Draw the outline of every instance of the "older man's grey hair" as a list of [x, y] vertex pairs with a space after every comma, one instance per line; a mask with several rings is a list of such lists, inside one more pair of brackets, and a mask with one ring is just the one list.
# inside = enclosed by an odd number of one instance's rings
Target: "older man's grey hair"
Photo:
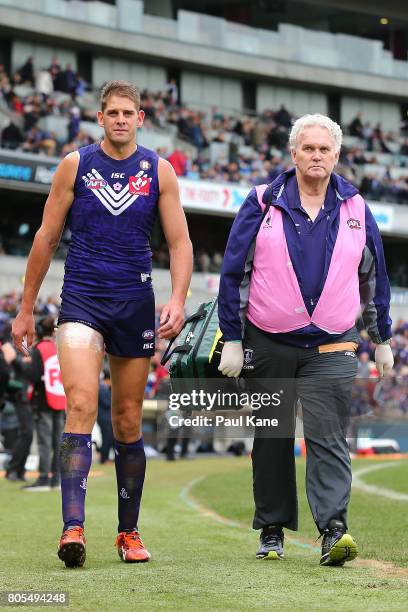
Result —
[[343, 134], [340, 125], [333, 121], [327, 116], [319, 114], [306, 114], [295, 121], [290, 132], [289, 141], [290, 149], [292, 150], [296, 148], [297, 141], [299, 134], [308, 128], [318, 126], [327, 129], [332, 136], [335, 142], [336, 152], [340, 150], [342, 143]]

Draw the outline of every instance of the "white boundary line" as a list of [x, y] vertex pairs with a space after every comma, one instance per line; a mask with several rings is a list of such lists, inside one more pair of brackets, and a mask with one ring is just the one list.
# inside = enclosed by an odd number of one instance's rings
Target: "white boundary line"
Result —
[[382, 469], [391, 468], [397, 465], [401, 465], [401, 462], [397, 462], [393, 461], [393, 462], [377, 464], [361, 468], [353, 472], [352, 488], [386, 498], [392, 500], [408, 502], [408, 494], [395, 491], [375, 485], [370, 485], [364, 482], [360, 477], [366, 474]]
[[[180, 492], [180, 499], [189, 507], [196, 512], [228, 527], [238, 528], [253, 532], [254, 530], [250, 527], [247, 524], [229, 519], [208, 508], [196, 501], [190, 496], [191, 490], [195, 485], [204, 480], [207, 476], [201, 476], [188, 482]], [[285, 534], [289, 543], [301, 548], [304, 548], [315, 551], [320, 551], [320, 546], [315, 546], [315, 545], [300, 541], [292, 537]]]

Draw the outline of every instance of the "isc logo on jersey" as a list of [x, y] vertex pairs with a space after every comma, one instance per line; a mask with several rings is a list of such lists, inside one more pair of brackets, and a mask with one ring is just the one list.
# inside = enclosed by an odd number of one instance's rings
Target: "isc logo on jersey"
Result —
[[123, 179], [125, 177], [125, 173], [115, 172], [114, 171], [111, 175], [111, 178]]

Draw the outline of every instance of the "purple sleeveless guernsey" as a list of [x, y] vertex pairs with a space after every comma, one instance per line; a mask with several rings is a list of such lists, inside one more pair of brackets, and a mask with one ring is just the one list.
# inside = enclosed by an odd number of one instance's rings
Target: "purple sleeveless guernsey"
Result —
[[158, 154], [139, 145], [135, 153], [123, 160], [116, 160], [105, 154], [98, 143], [79, 149], [79, 164], [74, 186], [74, 199], [66, 222], [72, 234], [66, 262], [63, 290], [88, 296], [111, 298], [115, 300], [137, 299], [141, 291], [151, 290], [151, 263], [150, 236], [156, 216], [159, 193], [158, 172]]
[[[365, 203], [360, 194], [341, 202], [339, 228], [325, 284], [316, 307], [310, 317], [305, 306], [298, 282], [289, 254], [283, 227], [282, 213], [277, 207], [271, 206], [267, 218], [263, 220], [257, 236], [250, 287], [247, 317], [255, 325], [265, 331], [272, 333], [283, 333], [302, 328], [312, 323], [321, 329], [333, 334], [343, 333], [353, 327], [359, 315], [360, 299], [358, 270], [366, 240], [365, 215]], [[267, 185], [256, 187], [259, 205], [264, 209], [262, 197]]]

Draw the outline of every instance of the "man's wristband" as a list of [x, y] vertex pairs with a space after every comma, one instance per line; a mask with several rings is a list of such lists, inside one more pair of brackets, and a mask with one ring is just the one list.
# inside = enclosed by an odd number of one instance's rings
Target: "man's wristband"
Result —
[[392, 338], [390, 338], [386, 340], [379, 343], [377, 344], [382, 345], [390, 345], [391, 343]]

